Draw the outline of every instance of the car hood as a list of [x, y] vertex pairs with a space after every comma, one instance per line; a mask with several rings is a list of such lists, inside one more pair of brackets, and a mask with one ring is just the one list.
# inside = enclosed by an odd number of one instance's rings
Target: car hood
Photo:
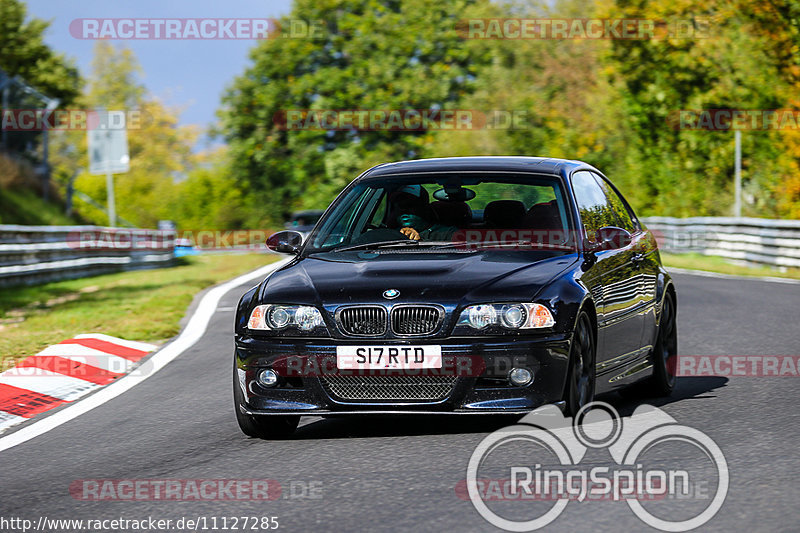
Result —
[[577, 254], [561, 254], [550, 252], [491, 251], [478, 253], [398, 253], [380, 254], [361, 252], [328, 253], [297, 259], [265, 280], [259, 288], [259, 302], [266, 303], [309, 304], [324, 307], [346, 304], [389, 302], [382, 295], [388, 289], [397, 289], [401, 294], [391, 303], [415, 303], [426, 302], [456, 305], [473, 302], [507, 300], [530, 301], [540, 289], [577, 260]]

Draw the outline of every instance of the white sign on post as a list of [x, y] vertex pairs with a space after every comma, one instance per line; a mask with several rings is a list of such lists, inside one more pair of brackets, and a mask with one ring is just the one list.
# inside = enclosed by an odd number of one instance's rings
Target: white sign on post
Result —
[[124, 111], [109, 111], [99, 110], [91, 113], [87, 121], [88, 127], [89, 172], [92, 174], [105, 175], [109, 170], [113, 173], [123, 173], [129, 171], [129, 159], [127, 139], [126, 115]]
[[99, 110], [91, 113], [88, 122], [87, 134], [88, 138], [89, 174], [106, 175], [107, 179], [108, 213], [110, 226], [116, 226], [116, 218], [113, 179], [113, 173], [124, 173], [130, 170], [127, 138], [126, 115], [124, 111], [111, 111]]

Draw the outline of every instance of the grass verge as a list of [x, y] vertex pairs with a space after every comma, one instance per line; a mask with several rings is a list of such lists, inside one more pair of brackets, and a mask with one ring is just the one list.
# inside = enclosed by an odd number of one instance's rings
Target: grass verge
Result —
[[665, 267], [688, 269], [706, 271], [740, 276], [757, 277], [775, 277], [793, 279], [800, 279], [800, 269], [788, 268], [784, 271], [766, 266], [752, 267], [734, 264], [721, 257], [701, 255], [696, 253], [674, 254], [661, 252], [662, 261]]
[[53, 202], [46, 202], [40, 198], [38, 194], [32, 190], [23, 188], [14, 189], [8, 188], [0, 188], [0, 223], [5, 224], [48, 225], [74, 225], [76, 221], [63, 214], [61, 205]]
[[102, 333], [132, 340], [160, 343], [179, 333], [179, 322], [196, 293], [203, 289], [277, 260], [275, 256], [260, 254], [237, 255], [203, 255], [184, 257], [179, 265], [171, 268], [126, 272], [52, 283], [37, 286], [11, 288], [0, 291], [0, 352], [3, 368], [13, 366], [13, 361], [37, 353], [48, 346], [82, 333]]

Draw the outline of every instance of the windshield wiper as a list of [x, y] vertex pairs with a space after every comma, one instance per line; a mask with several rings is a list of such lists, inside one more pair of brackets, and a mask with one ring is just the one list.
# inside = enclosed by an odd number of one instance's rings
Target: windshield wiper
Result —
[[412, 245], [416, 246], [419, 245], [419, 241], [408, 239], [401, 239], [403, 240], [383, 241], [382, 242], [366, 243], [342, 247], [329, 250], [332, 252], [338, 252], [358, 250], [363, 250], [375, 248], [380, 248]]

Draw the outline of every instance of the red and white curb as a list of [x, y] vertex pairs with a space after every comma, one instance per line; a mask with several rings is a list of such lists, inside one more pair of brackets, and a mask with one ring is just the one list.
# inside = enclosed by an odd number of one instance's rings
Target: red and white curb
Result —
[[262, 280], [271, 273], [292, 261], [291, 257], [267, 265], [212, 288], [202, 297], [181, 333], [174, 339], [147, 359], [147, 372], [133, 371], [97, 391], [92, 395], [70, 404], [66, 407], [32, 422], [5, 436], [0, 436], [0, 453], [46, 433], [86, 413], [123, 394], [140, 383], [150, 378], [200, 340], [204, 335], [222, 297], [231, 290], [245, 283]]
[[0, 373], [0, 434], [9, 427], [23, 422], [44, 412], [77, 399], [116, 380], [131, 371], [138, 361], [157, 348], [155, 345], [125, 340], [101, 334], [83, 334], [49, 347], [35, 355], [25, 359], [12, 368]]

